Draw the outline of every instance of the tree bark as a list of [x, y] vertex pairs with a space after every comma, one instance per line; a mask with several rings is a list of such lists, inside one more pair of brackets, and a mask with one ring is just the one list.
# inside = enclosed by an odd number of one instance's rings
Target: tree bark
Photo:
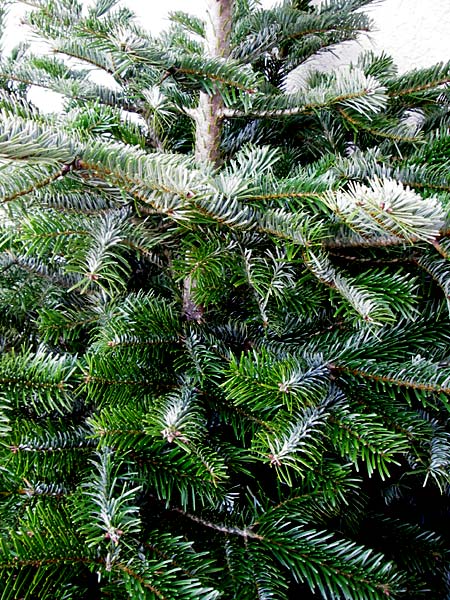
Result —
[[[195, 160], [200, 163], [207, 163], [219, 168], [221, 161], [220, 147], [224, 104], [222, 98], [218, 92], [210, 94], [201, 91], [197, 108], [191, 113], [195, 123]], [[206, 51], [210, 57], [226, 59], [230, 53], [230, 43], [233, 7], [234, 0], [208, 0], [206, 32]], [[201, 322], [204, 310], [202, 306], [195, 303], [192, 293], [196, 286], [196, 280], [190, 276], [184, 281], [183, 290], [183, 311], [185, 318], [189, 321]]]
[[[216, 92], [211, 95], [204, 92], [200, 92], [199, 104], [193, 115], [196, 127], [195, 136], [195, 156], [197, 161], [211, 163], [215, 166], [220, 166], [220, 149], [223, 114], [224, 105], [220, 94]], [[233, 7], [234, 0], [208, 0], [206, 31], [206, 50], [210, 57], [225, 59], [229, 57]]]

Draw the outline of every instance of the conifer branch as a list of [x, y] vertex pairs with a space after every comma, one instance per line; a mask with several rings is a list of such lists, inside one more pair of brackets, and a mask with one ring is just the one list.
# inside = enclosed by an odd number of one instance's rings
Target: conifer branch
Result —
[[178, 508], [172, 508], [169, 510], [180, 514], [189, 519], [203, 526], [227, 535], [234, 535], [246, 538], [260, 540], [264, 539], [256, 533], [250, 528], [243, 529], [222, 524], [218, 524], [204, 519]]
[[[3, 90], [0, 94], [0, 507], [0, 596], [7, 598], [154, 597], [160, 600], [287, 599], [307, 593], [314, 597], [377, 600], [393, 597], [446, 596], [446, 493], [450, 480], [450, 332], [450, 240], [448, 236], [448, 63], [399, 75], [390, 56], [363, 53], [353, 65], [316, 70], [295, 69], [321, 51], [370, 29], [364, 10], [372, 0], [325, 0], [318, 9], [306, 0], [287, 1], [266, 11], [257, 0], [210, 0], [207, 20], [176, 13], [169, 30], [156, 39], [136, 24], [132, 12], [117, 0], [95, 0], [87, 9], [80, 0], [27, 0], [31, 29], [61, 57], [34, 56], [20, 49], [0, 65]], [[43, 114], [26, 98], [29, 83], [60, 92], [67, 100], [57, 114]], [[92, 68], [108, 73], [118, 84], [114, 90], [91, 81]], [[6, 13], [0, 7], [0, 34]]]

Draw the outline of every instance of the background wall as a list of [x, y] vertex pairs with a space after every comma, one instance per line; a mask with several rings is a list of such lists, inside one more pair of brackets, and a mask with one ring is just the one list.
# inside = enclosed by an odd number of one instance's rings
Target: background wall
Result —
[[[450, 0], [378, 0], [366, 11], [374, 21], [374, 30], [369, 36], [361, 36], [360, 45], [364, 48], [370, 48], [376, 51], [383, 50], [394, 58], [400, 72], [416, 68], [429, 66], [438, 62], [450, 60]], [[347, 60], [360, 51], [356, 44], [350, 44], [346, 48], [337, 53]]]
[[417, 67], [428, 66], [440, 61], [450, 61], [450, 0], [386, 0], [372, 9], [372, 15], [376, 23], [378, 30], [373, 37], [376, 44], [379, 48], [383, 48], [394, 57], [401, 71]]

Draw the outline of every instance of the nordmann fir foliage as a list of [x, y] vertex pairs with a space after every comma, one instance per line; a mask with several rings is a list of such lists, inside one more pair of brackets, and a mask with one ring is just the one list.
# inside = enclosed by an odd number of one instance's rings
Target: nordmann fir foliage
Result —
[[[84, 7], [78, 0], [28, 0], [28, 24], [52, 51], [42, 57], [23, 45], [0, 62], [0, 329], [2, 353], [0, 357], [0, 599], [5, 600], [115, 598], [177, 600], [322, 598], [356, 600], [448, 598], [450, 341], [449, 336], [449, 63], [398, 75], [390, 57], [365, 53], [348, 66], [324, 72], [305, 68], [307, 59], [371, 28], [363, 10], [370, 0], [325, 0], [318, 9], [307, 0], [287, 0], [267, 11], [255, 0], [210, 0], [206, 21], [181, 13], [173, 14], [170, 28], [156, 39], [139, 26], [128, 9], [114, 0], [98, 0]], [[31, 83], [64, 95], [64, 110], [57, 114], [42, 114], [25, 96]], [[91, 75], [100, 70], [110, 78], [107, 86]]]

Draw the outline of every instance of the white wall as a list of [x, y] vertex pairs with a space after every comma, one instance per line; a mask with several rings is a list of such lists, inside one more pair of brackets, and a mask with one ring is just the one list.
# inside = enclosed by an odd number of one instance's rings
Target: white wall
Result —
[[386, 53], [393, 56], [401, 72], [418, 67], [426, 67], [441, 61], [450, 61], [450, 0], [384, 0], [374, 5], [368, 12], [374, 21], [376, 29], [370, 36], [371, 42], [363, 40], [364, 47], [370, 47], [379, 51], [384, 49]]

